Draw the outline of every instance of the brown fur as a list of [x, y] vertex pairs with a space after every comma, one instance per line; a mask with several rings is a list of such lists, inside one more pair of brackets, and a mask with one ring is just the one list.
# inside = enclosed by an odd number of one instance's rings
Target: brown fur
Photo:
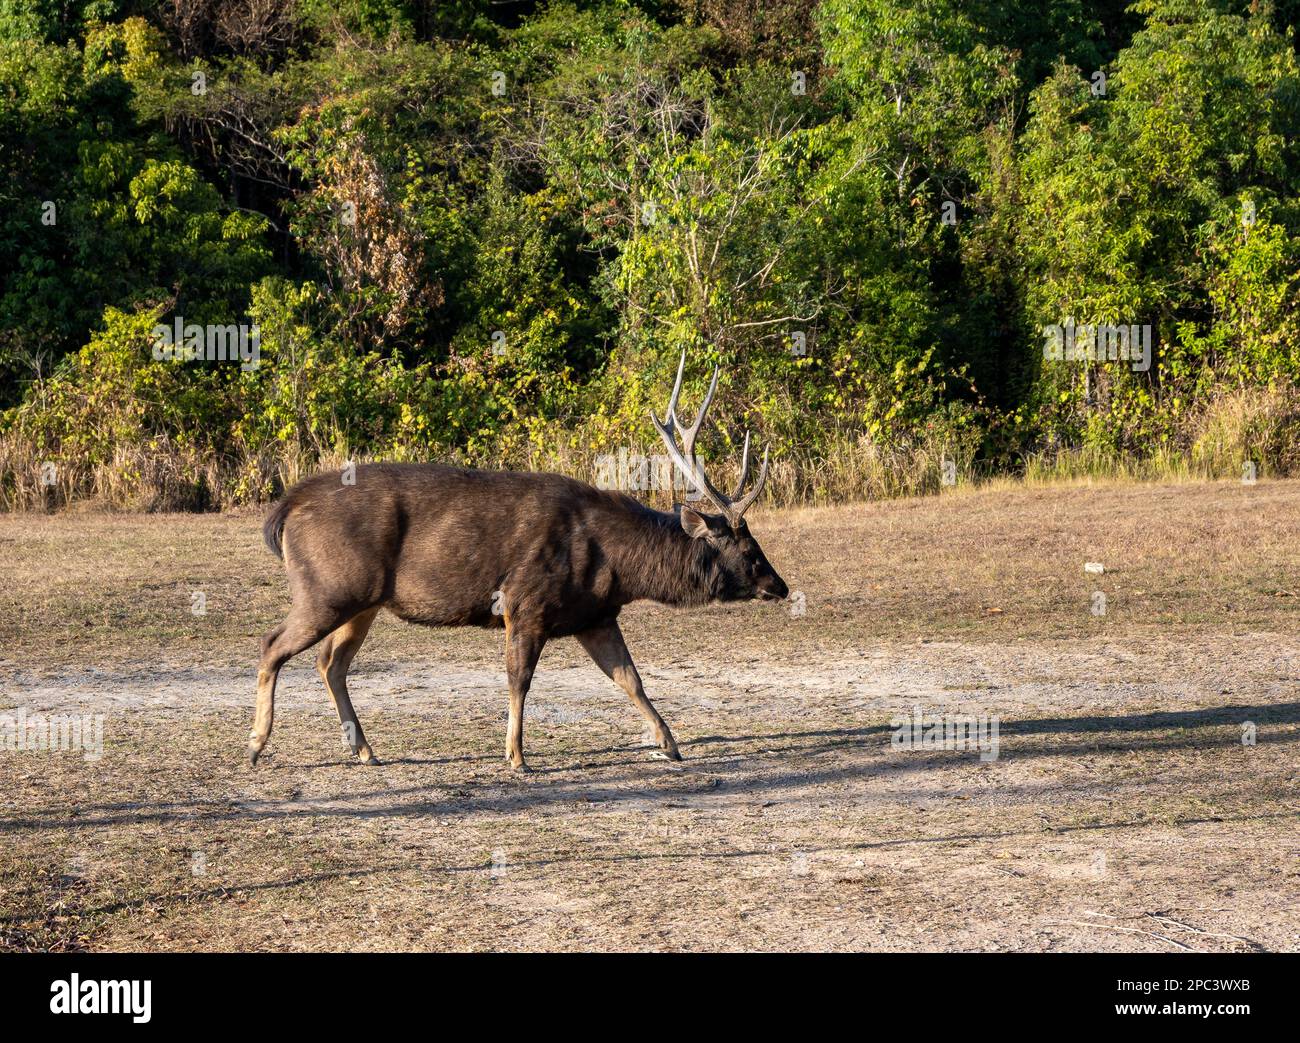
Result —
[[344, 484], [339, 473], [320, 474], [297, 485], [269, 512], [263, 531], [268, 548], [284, 558], [293, 604], [287, 619], [263, 638], [256, 720], [249, 744], [249, 759], [255, 763], [271, 733], [275, 679], [284, 661], [327, 637], [318, 665], [355, 753], [368, 763], [375, 762], [347, 697], [346, 671], [380, 606], [406, 620], [425, 625], [506, 627], [511, 711], [506, 754], [515, 767], [523, 768], [522, 707], [540, 651], [549, 638], [575, 635], [602, 669], [621, 686], [650, 722], [666, 755], [679, 758], [671, 733], [646, 698], [616, 622], [622, 606], [642, 598], [678, 606], [787, 595], [785, 584], [770, 566], [745, 525], [683, 507], [673, 512], [655, 511], [626, 496], [553, 474], [478, 471], [430, 464], [376, 464], [356, 467], [354, 484]]

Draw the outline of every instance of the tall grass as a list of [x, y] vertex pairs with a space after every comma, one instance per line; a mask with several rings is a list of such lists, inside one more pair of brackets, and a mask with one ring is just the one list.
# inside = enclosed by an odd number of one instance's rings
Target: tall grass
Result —
[[[349, 462], [370, 463], [376, 458], [339, 449], [315, 454], [288, 447], [282, 455], [217, 459], [159, 441], [155, 447], [119, 446], [109, 462], [92, 466], [74, 457], [48, 459], [14, 438], [0, 437], [0, 511], [48, 511], [76, 504], [92, 509], [150, 512], [219, 510], [267, 501], [302, 478], [321, 471], [340, 470]], [[817, 450], [797, 449], [771, 460], [764, 501], [773, 506], [849, 502], [938, 492], [941, 485], [944, 450], [929, 446], [885, 449], [864, 438], [844, 435]], [[468, 459], [461, 453], [438, 457], [442, 462], [487, 468], [559, 472], [596, 484], [609, 475], [601, 459], [623, 451], [635, 476], [638, 458], [664, 456], [659, 442], [625, 446], [573, 448], [558, 440], [555, 448], [531, 448], [495, 458]], [[683, 489], [671, 489], [671, 471], [656, 471], [647, 465], [641, 479], [623, 487], [655, 506], [666, 507], [683, 498]], [[740, 459], [705, 460], [708, 477], [716, 486], [731, 491], [739, 479]], [[42, 464], [53, 463], [53, 484], [43, 484]], [[755, 478], [761, 463], [761, 450], [751, 459], [751, 481]], [[969, 469], [969, 460], [953, 459], [962, 473]], [[401, 459], [412, 459], [416, 454], [401, 453]]]
[[[318, 452], [287, 444], [279, 451], [214, 457], [156, 436], [143, 444], [117, 446], [110, 461], [92, 465], [76, 457], [46, 459], [11, 431], [0, 437], [0, 511], [48, 511], [75, 505], [96, 509], [150, 512], [218, 510], [266, 502], [305, 476], [373, 459], [343, 448]], [[1017, 477], [1031, 483], [1089, 480], [1182, 481], [1240, 478], [1248, 461], [1259, 478], [1300, 473], [1300, 393], [1294, 389], [1234, 391], [1217, 395], [1189, 419], [1175, 444], [1138, 455], [1086, 445], [1026, 456]], [[885, 447], [862, 434], [845, 429], [828, 433], [819, 448], [793, 448], [773, 458], [764, 501], [772, 506], [818, 505], [933, 494], [943, 489], [946, 459], [958, 484], [969, 485], [993, 476], [977, 471], [971, 440], [941, 435]], [[489, 468], [559, 472], [593, 483], [601, 477], [601, 456], [618, 453], [620, 446], [583, 446], [568, 432], [555, 432], [555, 437], [489, 458], [470, 459], [459, 453], [441, 457], [443, 462]], [[740, 460], [728, 458], [705, 462], [713, 483], [730, 490], [737, 482]], [[680, 489], [645, 487], [630, 490], [654, 506], [665, 507], [684, 497]], [[663, 453], [660, 443], [621, 446], [630, 458]], [[397, 453], [400, 459], [424, 459], [418, 452]]]
[[1094, 479], [1148, 481], [1185, 481], [1256, 477], [1281, 477], [1300, 473], [1300, 390], [1289, 388], [1237, 389], [1215, 394], [1189, 418], [1175, 443], [1140, 454], [1122, 453], [1108, 448], [1087, 446], [1029, 455], [1025, 460], [1023, 474], [1026, 481], [1036, 483]]

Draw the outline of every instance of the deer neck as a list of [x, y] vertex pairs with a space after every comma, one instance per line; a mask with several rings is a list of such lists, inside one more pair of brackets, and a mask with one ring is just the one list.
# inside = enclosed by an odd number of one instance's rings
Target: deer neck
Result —
[[646, 599], [669, 605], [690, 606], [707, 604], [716, 594], [718, 586], [717, 551], [704, 540], [691, 538], [682, 528], [677, 514], [642, 509], [632, 539], [620, 542], [615, 550], [609, 553], [624, 594], [628, 601]]

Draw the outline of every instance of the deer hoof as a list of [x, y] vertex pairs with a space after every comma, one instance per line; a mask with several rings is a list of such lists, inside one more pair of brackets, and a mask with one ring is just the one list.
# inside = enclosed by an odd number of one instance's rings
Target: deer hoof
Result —
[[671, 761], [679, 761], [683, 760], [673, 737], [669, 736], [666, 741], [658, 743], [659, 751], [658, 756]]
[[262, 748], [250, 745], [247, 749], [246, 754], [248, 765], [254, 768], [257, 764], [262, 752]]
[[382, 765], [382, 761], [369, 749], [364, 751], [358, 751], [357, 755], [360, 761], [363, 765], [377, 767]]

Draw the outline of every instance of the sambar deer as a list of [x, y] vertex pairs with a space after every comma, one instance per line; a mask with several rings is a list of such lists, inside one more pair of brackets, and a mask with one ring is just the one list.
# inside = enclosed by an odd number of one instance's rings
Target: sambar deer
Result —
[[659, 748], [670, 759], [681, 760], [673, 735], [648, 698], [617, 623], [622, 606], [640, 599], [685, 606], [752, 599], [785, 600], [788, 587], [768, 562], [742, 518], [768, 479], [767, 451], [757, 480], [747, 493], [749, 438], [746, 434], [739, 484], [729, 498], [712, 485], [696, 457], [695, 440], [717, 388], [718, 369], [692, 426], [683, 429], [676, 415], [686, 358], [683, 354], [665, 419], [650, 415], [677, 468], [718, 513], [708, 515], [686, 504], [662, 513], [629, 496], [554, 474], [480, 471], [433, 464], [376, 464], [356, 467], [354, 484], [344, 484], [337, 473], [317, 475], [298, 484], [270, 511], [263, 528], [266, 543], [285, 563], [293, 605], [285, 621], [263, 637], [255, 720], [248, 746], [248, 760], [255, 765], [270, 736], [277, 674], [288, 659], [324, 639], [317, 664], [354, 754], [365, 764], [379, 764], [356, 717], [346, 684], [347, 671], [381, 607], [410, 622], [431, 625], [505, 626], [509, 702], [506, 755], [513, 768], [524, 771], [523, 706], [543, 645], [553, 637], [574, 636], [606, 675], [622, 688], [653, 728]]

